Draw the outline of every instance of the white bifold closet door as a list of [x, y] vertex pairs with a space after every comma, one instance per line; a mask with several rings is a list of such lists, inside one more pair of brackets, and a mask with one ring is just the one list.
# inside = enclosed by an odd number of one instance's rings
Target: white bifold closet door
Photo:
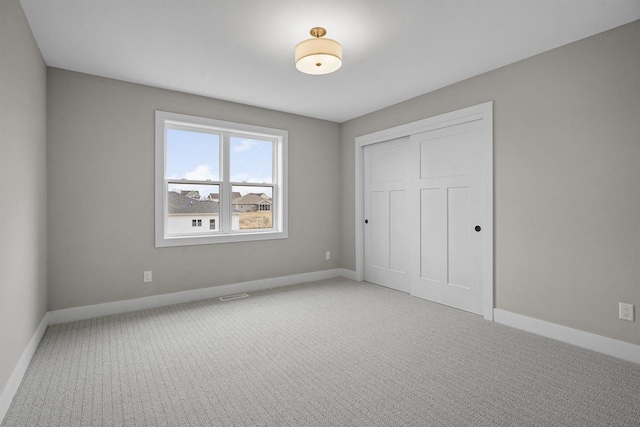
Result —
[[480, 123], [476, 121], [438, 129], [397, 140], [365, 146], [364, 154], [365, 219], [369, 221], [365, 226], [365, 280], [407, 292], [419, 297], [478, 314], [483, 312], [482, 278], [483, 234], [482, 230], [483, 194], [482, 148], [479, 142]]

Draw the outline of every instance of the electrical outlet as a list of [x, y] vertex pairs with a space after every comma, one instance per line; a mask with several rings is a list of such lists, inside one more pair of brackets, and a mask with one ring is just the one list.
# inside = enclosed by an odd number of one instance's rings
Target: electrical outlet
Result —
[[619, 305], [619, 319], [625, 320], [633, 322], [634, 320], [634, 305], [632, 304], [624, 303], [620, 302]]
[[148, 282], [152, 282], [152, 271], [144, 271], [144, 274], [143, 279], [145, 283]]
[[331, 255], [330, 251], [326, 251], [326, 260], [330, 260], [331, 259]]

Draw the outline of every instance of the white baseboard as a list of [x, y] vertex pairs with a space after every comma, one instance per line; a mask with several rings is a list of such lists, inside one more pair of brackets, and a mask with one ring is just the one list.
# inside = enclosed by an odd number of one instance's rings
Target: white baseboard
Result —
[[6, 414], [19, 387], [34, 354], [48, 325], [48, 313], [46, 313], [29, 341], [2, 392], [0, 396], [0, 424], [2, 423]]
[[640, 364], [640, 346], [575, 329], [529, 317], [503, 310], [498, 309], [494, 309], [494, 321], [505, 325], [537, 334], [581, 347]]
[[239, 293], [255, 291], [338, 277], [347, 277], [350, 270], [342, 269], [334, 269], [258, 280], [186, 291], [151, 296], [134, 299], [113, 302], [58, 310], [49, 312], [49, 324], [55, 324], [104, 316], [114, 314], [134, 311], [217, 297]]

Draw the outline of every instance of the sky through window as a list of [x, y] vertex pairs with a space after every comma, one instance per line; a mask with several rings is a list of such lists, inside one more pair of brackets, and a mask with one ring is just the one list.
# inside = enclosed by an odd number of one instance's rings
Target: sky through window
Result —
[[[167, 129], [166, 178], [172, 180], [220, 181], [220, 139], [219, 135], [207, 133], [172, 129]], [[231, 182], [248, 183], [273, 183], [273, 143], [270, 141], [232, 136], [230, 140], [230, 178]], [[241, 186], [243, 195], [251, 192], [258, 193], [265, 191], [262, 187]], [[185, 184], [203, 193], [205, 189], [195, 184]]]

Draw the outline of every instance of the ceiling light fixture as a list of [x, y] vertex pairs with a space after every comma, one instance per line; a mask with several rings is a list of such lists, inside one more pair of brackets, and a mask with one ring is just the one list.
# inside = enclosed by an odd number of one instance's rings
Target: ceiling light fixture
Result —
[[310, 34], [315, 38], [305, 40], [297, 44], [295, 48], [295, 58], [296, 68], [303, 73], [317, 75], [326, 74], [334, 72], [340, 68], [342, 64], [342, 46], [336, 41], [331, 39], [321, 38], [326, 35], [326, 30], [321, 27], [315, 27], [310, 30]]

